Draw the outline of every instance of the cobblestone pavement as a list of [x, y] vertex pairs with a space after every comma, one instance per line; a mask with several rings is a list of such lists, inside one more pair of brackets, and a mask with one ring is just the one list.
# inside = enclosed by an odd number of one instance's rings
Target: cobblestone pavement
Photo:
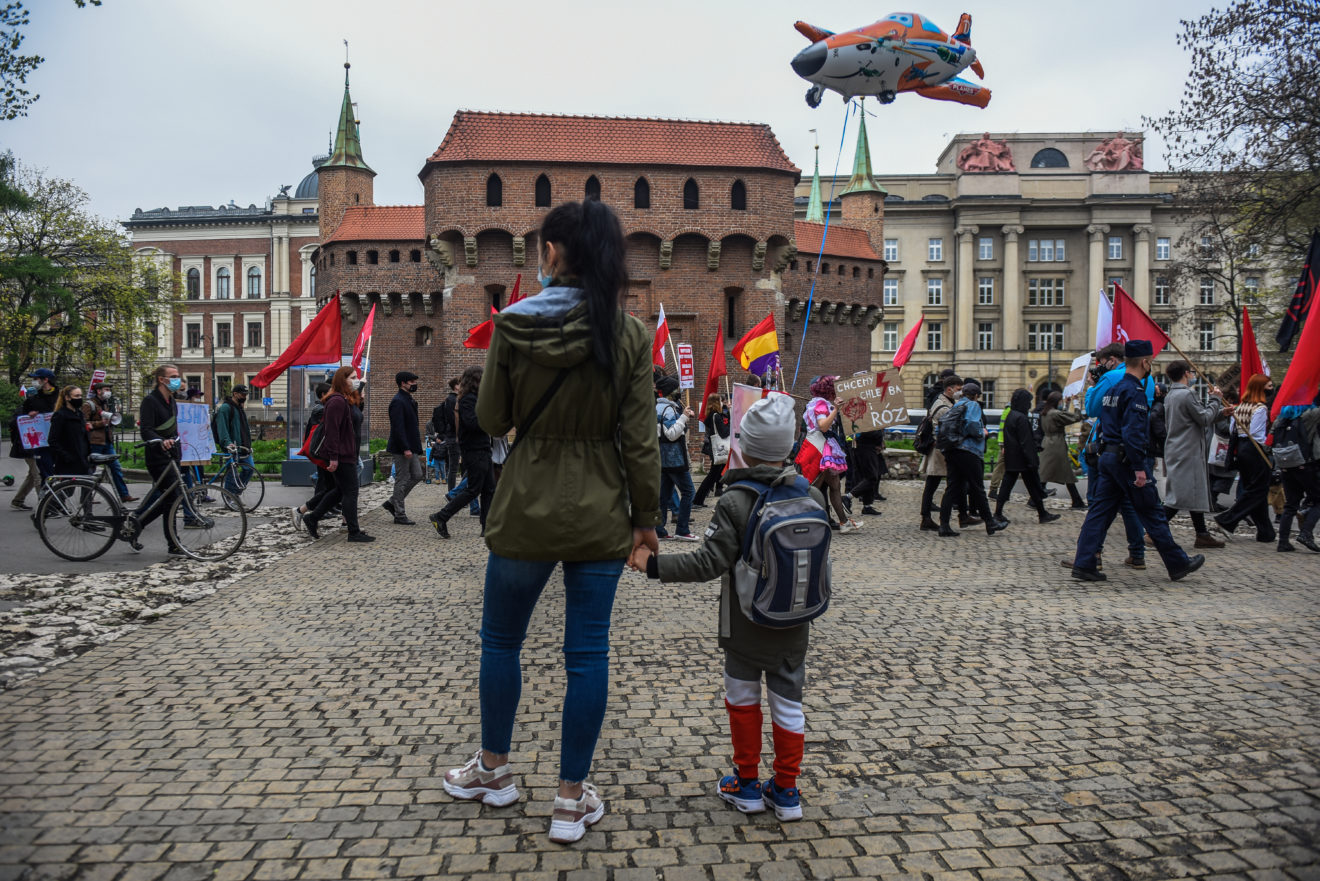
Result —
[[[105, 879], [448, 878], [593, 879], [876, 878], [993, 879], [1320, 878], [1320, 701], [1317, 662], [1320, 555], [1281, 554], [1241, 536], [1184, 583], [1110, 563], [1106, 584], [1074, 583], [1057, 561], [1070, 551], [1081, 517], [1041, 527], [1020, 514], [1007, 534], [939, 539], [915, 529], [916, 484], [887, 484], [886, 516], [835, 542], [836, 605], [814, 630], [808, 689], [803, 821], [782, 825], [770, 815], [741, 816], [712, 794], [731, 757], [722, 702], [714, 585], [661, 586], [627, 572], [616, 604], [610, 705], [592, 776], [609, 804], [603, 820], [576, 846], [553, 845], [546, 836], [557, 763], [561, 670], [562, 591], [548, 587], [524, 652], [526, 685], [513, 749], [524, 800], [504, 809], [451, 801], [439, 784], [444, 770], [465, 761], [477, 743], [478, 624], [484, 555], [475, 518], [455, 517], [449, 543], [420, 527], [396, 529], [377, 508], [364, 522], [382, 540], [363, 547], [325, 538], [216, 593], [0, 695], [0, 877]], [[439, 505], [437, 487], [418, 487], [409, 508], [415, 518]]]

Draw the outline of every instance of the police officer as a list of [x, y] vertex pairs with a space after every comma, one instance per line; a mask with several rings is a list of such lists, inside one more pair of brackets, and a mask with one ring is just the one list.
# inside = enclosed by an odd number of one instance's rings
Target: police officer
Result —
[[1143, 382], [1151, 373], [1154, 357], [1152, 344], [1145, 340], [1130, 340], [1124, 346], [1126, 365], [1125, 376], [1104, 395], [1100, 421], [1099, 484], [1079, 536], [1072, 572], [1073, 578], [1085, 581], [1103, 581], [1107, 576], [1096, 569], [1096, 554], [1125, 497], [1130, 501], [1147, 533], [1151, 536], [1172, 580], [1178, 581], [1204, 564], [1204, 555], [1189, 557], [1172, 538], [1149, 466], [1149, 406]]

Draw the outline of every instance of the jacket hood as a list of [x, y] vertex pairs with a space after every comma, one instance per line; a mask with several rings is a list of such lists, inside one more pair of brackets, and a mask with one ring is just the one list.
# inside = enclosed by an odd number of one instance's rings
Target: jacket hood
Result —
[[725, 486], [740, 480], [753, 480], [769, 484], [782, 477], [790, 479], [797, 476], [797, 471], [793, 466], [777, 465], [759, 465], [751, 467], [727, 470], [724, 477]]
[[590, 328], [582, 288], [550, 287], [536, 295], [520, 301], [508, 307], [493, 318], [495, 332], [500, 333], [511, 346], [534, 363], [549, 368], [558, 369], [576, 366], [592, 357]]
[[1026, 389], [1016, 389], [1012, 395], [1010, 405], [1011, 409], [1025, 414], [1029, 412], [1032, 400], [1032, 395], [1030, 391]]

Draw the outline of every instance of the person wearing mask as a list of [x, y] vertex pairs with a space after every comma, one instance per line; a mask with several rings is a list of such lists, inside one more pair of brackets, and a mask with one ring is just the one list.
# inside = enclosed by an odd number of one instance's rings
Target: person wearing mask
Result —
[[727, 463], [730, 446], [729, 440], [730, 420], [728, 406], [718, 393], [712, 393], [708, 398], [706, 404], [706, 417], [704, 423], [711, 451], [712, 466], [697, 490], [692, 507], [706, 507], [705, 500], [713, 490], [716, 497], [722, 494], [723, 483], [722, 478]]
[[483, 535], [487, 524], [490, 506], [495, 490], [491, 437], [480, 425], [477, 414], [477, 402], [484, 371], [482, 366], [471, 366], [464, 370], [458, 391], [457, 416], [457, 437], [466, 471], [466, 487], [460, 491], [441, 509], [427, 518], [441, 539], [451, 538], [446, 524], [452, 516], [475, 499], [480, 501], [479, 514]]
[[1151, 405], [1150, 417], [1151, 421], [1151, 438], [1152, 458], [1161, 461], [1165, 458], [1165, 450], [1167, 439], [1166, 398], [1168, 387], [1165, 383], [1156, 383], [1154, 389], [1154, 398]]
[[382, 504], [393, 517], [397, 525], [415, 525], [406, 513], [406, 497], [422, 479], [424, 470], [423, 457], [424, 450], [419, 429], [419, 413], [415, 395], [419, 387], [419, 377], [410, 371], [405, 370], [397, 373], [395, 378], [397, 391], [389, 405], [388, 414], [390, 430], [385, 450], [393, 454], [395, 471], [394, 491], [391, 497]]
[[1118, 512], [1120, 498], [1125, 497], [1131, 501], [1142, 526], [1150, 534], [1172, 580], [1177, 582], [1204, 564], [1204, 555], [1188, 556], [1174, 540], [1169, 530], [1154, 482], [1149, 451], [1149, 399], [1145, 384], [1149, 378], [1154, 360], [1153, 346], [1147, 340], [1130, 340], [1124, 345], [1125, 375], [1119, 382], [1109, 385], [1101, 405], [1100, 428], [1099, 484], [1079, 536], [1072, 571], [1072, 578], [1090, 582], [1106, 580], [1107, 576], [1096, 568], [1097, 556], [1105, 534]]
[[303, 518], [303, 526], [313, 538], [319, 538], [319, 522], [334, 505], [340, 505], [348, 530], [347, 541], [357, 543], [373, 542], [375, 538], [361, 530], [358, 517], [360, 427], [361, 423], [360, 397], [354, 379], [355, 369], [349, 364], [337, 369], [332, 379], [330, 393], [325, 399], [322, 419], [326, 438], [321, 453], [327, 463], [326, 470], [334, 478], [334, 489], [323, 497]]
[[1001, 449], [1001, 459], [1005, 466], [1005, 476], [1000, 493], [996, 498], [994, 520], [1001, 522], [1008, 522], [1002, 513], [1005, 504], [1018, 480], [1022, 480], [1027, 489], [1031, 503], [1037, 509], [1039, 523], [1048, 523], [1060, 519], [1060, 515], [1047, 512], [1044, 506], [1044, 491], [1038, 475], [1039, 457], [1031, 427], [1029, 413], [1032, 401], [1032, 394], [1027, 388], [1019, 388], [1013, 392], [1010, 402], [1009, 414], [1006, 418], [1002, 429], [1004, 440]]
[[1195, 548], [1223, 548], [1224, 542], [1212, 536], [1207, 529], [1206, 514], [1212, 511], [1208, 456], [1213, 427], [1222, 408], [1222, 394], [1217, 387], [1211, 387], [1209, 403], [1201, 404], [1191, 387], [1196, 375], [1190, 362], [1177, 360], [1168, 365], [1165, 372], [1170, 384], [1164, 403], [1164, 415], [1167, 434], [1164, 447], [1165, 485], [1164, 503], [1166, 519], [1171, 520], [1181, 510], [1188, 511], [1196, 533]]
[[[205, 484], [204, 466], [209, 464], [210, 458], [180, 461], [180, 465], [185, 487], [189, 488]], [[204, 393], [201, 388], [189, 387], [183, 394], [184, 403], [204, 405]], [[199, 499], [204, 502], [212, 502], [216, 500], [207, 493]]]
[[[177, 366], [165, 363], [154, 370], [155, 388], [143, 398], [139, 411], [139, 431], [144, 441], [160, 441], [160, 443], [148, 443], [144, 449], [145, 464], [153, 484], [168, 472], [170, 460], [180, 461], [182, 450], [178, 430], [176, 398], [182, 388], [182, 380]], [[137, 512], [139, 537], [151, 522], [169, 511], [175, 498], [181, 494], [182, 486], [177, 479], [167, 483], [163, 492], [153, 487]], [[173, 543], [166, 522], [162, 519], [162, 528], [167, 540], [167, 552], [172, 555], [183, 555], [183, 550]], [[188, 518], [184, 526], [205, 525], [204, 521]], [[164, 496], [161, 504], [144, 514], [160, 495]], [[136, 536], [131, 541], [135, 550], [141, 550], [141, 545]]]
[[1320, 429], [1320, 408], [1314, 403], [1307, 405], [1291, 405], [1282, 407], [1273, 428], [1273, 438], [1276, 451], [1292, 444], [1298, 446], [1302, 464], [1282, 466], [1280, 470], [1285, 497], [1285, 504], [1279, 522], [1278, 552], [1291, 552], [1295, 550], [1290, 541], [1291, 528], [1307, 495], [1314, 501], [1299, 523], [1298, 542], [1313, 551], [1320, 552], [1320, 546], [1315, 542], [1314, 529], [1320, 518], [1320, 477], [1320, 459], [1317, 455], [1317, 436]]
[[[304, 518], [307, 513], [315, 508], [322, 498], [331, 491], [335, 484], [335, 477], [321, 465], [316, 465], [316, 478], [314, 484], [313, 494], [308, 501], [292, 509], [293, 526], [300, 531], [304, 528]], [[320, 382], [314, 387], [313, 392], [316, 402], [310, 410], [305, 437], [310, 435], [323, 418], [324, 412], [324, 400], [330, 392], [332, 386], [327, 382]]]
[[[83, 407], [85, 420], [91, 425], [90, 435], [91, 453], [109, 455], [115, 454], [115, 428], [112, 420], [114, 416], [120, 414], [120, 406], [109, 383], [93, 383], [90, 395], [85, 396]], [[118, 458], [108, 462], [112, 479], [121, 501], [125, 503], [137, 501], [137, 497], [130, 495]]]
[[1070, 495], [1073, 509], [1085, 509], [1087, 505], [1078, 492], [1076, 476], [1073, 468], [1066, 431], [1068, 426], [1082, 421], [1082, 416], [1060, 409], [1063, 394], [1058, 391], [1051, 391], [1039, 408], [1039, 418], [1044, 437], [1040, 458], [1039, 476], [1042, 486], [1051, 482], [1064, 485]]
[[50, 368], [39, 368], [27, 377], [36, 380], [35, 390], [26, 395], [20, 404], [10, 425], [12, 446], [11, 457], [26, 461], [28, 472], [10, 504], [15, 510], [30, 510], [32, 506], [25, 503], [29, 493], [35, 491], [39, 494], [42, 481], [53, 473], [53, 460], [48, 446], [31, 450], [24, 447], [19, 436], [17, 419], [18, 415], [36, 416], [45, 413], [54, 413], [59, 391], [54, 386], [55, 374]]
[[950, 518], [957, 499], [967, 496], [970, 509], [979, 515], [986, 528], [987, 535], [993, 535], [1009, 526], [1007, 520], [996, 520], [989, 507], [984, 486], [984, 455], [986, 436], [983, 414], [979, 404], [981, 386], [974, 381], [967, 381], [961, 385], [961, 398], [953, 407], [963, 409], [961, 436], [956, 446], [945, 452], [945, 459], [949, 480], [940, 507], [940, 523], [938, 534], [942, 537], [955, 537], [961, 534], [951, 529]]
[[48, 443], [52, 456], [55, 475], [88, 475], [92, 470], [89, 457], [91, 450], [89, 430], [83, 411], [84, 395], [82, 389], [76, 386], [67, 386], [58, 393], [56, 407], [52, 415]]
[[448, 490], [452, 493], [458, 480], [459, 462], [459, 451], [456, 432], [456, 421], [457, 391], [461, 378], [455, 377], [448, 382], [449, 392], [445, 399], [433, 409], [432, 420], [435, 432], [441, 441], [441, 453], [446, 465], [446, 478]]
[[496, 314], [485, 376], [478, 395], [479, 422], [492, 435], [517, 430], [493, 504], [486, 535], [489, 556], [480, 631], [482, 647], [480, 671], [481, 745], [469, 762], [444, 774], [443, 787], [451, 796], [507, 806], [520, 797], [510, 754], [522, 683], [520, 655], [532, 614], [555, 567], [562, 564], [564, 591], [563, 650], [567, 684], [562, 714], [559, 782], [550, 817], [550, 840], [565, 843], [579, 840], [604, 815], [605, 801], [587, 779], [607, 706], [611, 611], [625, 561], [640, 547], [658, 551], [660, 455], [656, 437], [650, 331], [618, 306], [627, 281], [623, 232], [612, 210], [597, 199], [557, 206], [545, 216], [538, 238], [542, 291]]
[[1267, 396], [1271, 391], [1269, 378], [1261, 373], [1250, 377], [1241, 402], [1234, 408], [1229, 428], [1233, 446], [1233, 458], [1240, 472], [1241, 492], [1235, 504], [1227, 511], [1215, 516], [1215, 522], [1231, 534], [1244, 519], [1251, 519], [1256, 528], [1256, 541], [1263, 543], [1273, 543], [1277, 536], [1268, 508], [1268, 497], [1273, 465], [1265, 451], [1266, 437], [1269, 426]]
[[883, 474], [887, 473], [887, 467], [883, 456], [884, 444], [884, 436], [883, 429], [856, 433], [854, 459], [860, 480], [852, 489], [852, 494], [862, 502], [862, 515], [881, 516], [882, 512], [874, 507], [876, 501], [885, 501], [885, 497], [879, 492], [879, 482]]
[[[921, 518], [920, 529], [924, 531], [937, 531], [939, 527], [931, 516], [934, 510], [934, 496], [940, 484], [949, 475], [945, 455], [933, 447], [923, 458], [920, 472], [925, 477], [920, 510]], [[932, 429], [937, 426], [940, 418], [946, 410], [953, 406], [961, 391], [963, 384], [962, 378], [947, 368], [941, 375], [939, 392], [929, 404], [927, 418]], [[980, 525], [983, 521], [974, 518], [966, 506], [965, 498], [955, 498], [955, 505], [959, 511], [959, 528], [967, 528]]]
[[863, 524], [849, 515], [842, 493], [842, 477], [847, 471], [846, 454], [833, 433], [840, 415], [838, 408], [834, 376], [820, 376], [811, 384], [810, 390], [813, 396], [806, 405], [803, 415], [804, 437], [795, 462], [808, 482], [821, 489], [828, 501], [827, 512], [833, 508], [840, 533], [848, 533], [861, 529]]
[[664, 375], [656, 383], [657, 402], [654, 409], [658, 428], [661, 467], [660, 490], [662, 519], [657, 533], [660, 538], [669, 538], [666, 528], [670, 497], [677, 490], [679, 501], [675, 514], [675, 539], [694, 542], [699, 540], [690, 530], [690, 518], [694, 492], [686, 434], [688, 422], [696, 416], [690, 408], [683, 408], [678, 405], [679, 381], [677, 377]]
[[[256, 470], [251, 450], [252, 444], [251, 434], [244, 406], [248, 396], [248, 388], [243, 385], [235, 385], [225, 400], [216, 411], [215, 417], [221, 454], [228, 453], [231, 447], [241, 447], [249, 451], [239, 456], [240, 473], [237, 479], [244, 488]], [[224, 487], [237, 495], [242, 491], [232, 472], [227, 473]]]

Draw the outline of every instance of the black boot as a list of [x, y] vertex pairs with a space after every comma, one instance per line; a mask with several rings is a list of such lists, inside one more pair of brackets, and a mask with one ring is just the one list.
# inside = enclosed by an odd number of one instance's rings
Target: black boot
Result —
[[1075, 484], [1068, 484], [1067, 486], [1070, 496], [1072, 504], [1072, 508], [1077, 509], [1085, 509], [1088, 503], [1081, 497]]

